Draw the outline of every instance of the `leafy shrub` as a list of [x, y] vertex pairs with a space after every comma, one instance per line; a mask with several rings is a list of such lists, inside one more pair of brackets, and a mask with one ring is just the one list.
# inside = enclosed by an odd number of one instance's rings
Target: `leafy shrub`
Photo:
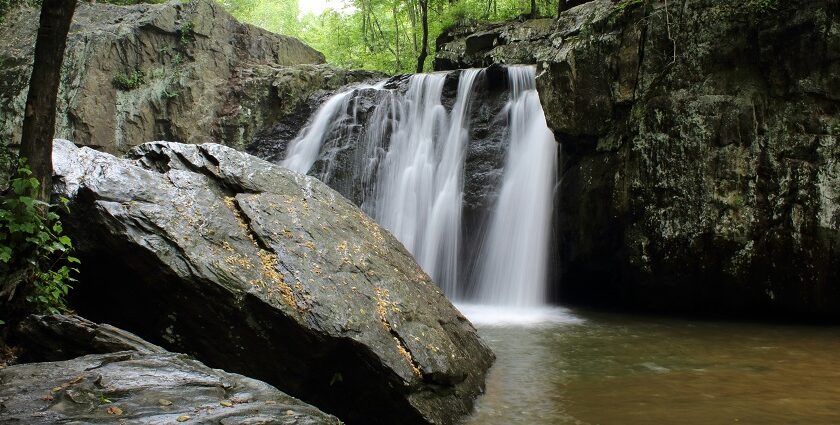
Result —
[[195, 23], [192, 21], [187, 21], [178, 29], [179, 35], [179, 39], [182, 44], [186, 44], [190, 42], [195, 40]]
[[133, 90], [145, 84], [145, 73], [138, 69], [136, 69], [127, 74], [123, 73], [118, 74], [113, 78], [112, 83], [117, 90], [128, 91]]
[[[79, 260], [71, 255], [73, 250], [71, 239], [63, 233], [63, 227], [56, 212], [59, 206], [37, 200], [34, 196], [39, 186], [38, 180], [31, 177], [31, 172], [23, 158], [19, 164], [17, 174], [11, 181], [9, 193], [4, 196], [0, 205], [0, 276], [3, 280], [3, 290], [13, 297], [24, 296], [31, 309], [38, 313], [59, 313], [67, 310], [65, 298], [78, 271], [75, 265], [79, 264]], [[66, 208], [67, 200], [63, 198], [61, 207]]]

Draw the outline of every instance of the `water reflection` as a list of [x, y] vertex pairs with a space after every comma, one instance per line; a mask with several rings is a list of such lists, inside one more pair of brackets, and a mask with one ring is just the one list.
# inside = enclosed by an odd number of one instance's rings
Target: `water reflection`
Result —
[[840, 424], [840, 339], [840, 329], [833, 327], [786, 326], [766, 324], [705, 322], [576, 312], [577, 321], [565, 311], [566, 318], [537, 326], [478, 324], [479, 331], [499, 357], [488, 378], [486, 395], [481, 398], [476, 412], [467, 423], [471, 425], [544, 424], [713, 424], [717, 423], [804, 424]]

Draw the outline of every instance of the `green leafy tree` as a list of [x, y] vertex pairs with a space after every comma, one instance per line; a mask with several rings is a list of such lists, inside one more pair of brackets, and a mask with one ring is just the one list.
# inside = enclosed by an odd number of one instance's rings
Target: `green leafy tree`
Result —
[[298, 0], [221, 0], [222, 4], [240, 20], [260, 26], [274, 32], [295, 36], [325, 54], [328, 62], [343, 67], [377, 70], [389, 73], [405, 73], [431, 70], [431, 63], [426, 57], [433, 54], [434, 42], [441, 33], [454, 25], [477, 21], [500, 21], [535, 13], [539, 10], [555, 10], [555, 0], [346, 0], [342, 3], [333, 2], [332, 7], [318, 16], [300, 14]]

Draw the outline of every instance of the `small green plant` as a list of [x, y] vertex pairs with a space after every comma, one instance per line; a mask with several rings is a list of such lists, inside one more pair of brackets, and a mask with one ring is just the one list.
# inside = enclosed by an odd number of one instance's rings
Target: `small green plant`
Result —
[[179, 92], [177, 91], [169, 91], [168, 89], [164, 89], [162, 93], [161, 94], [163, 98], [168, 99], [173, 99], [179, 96]]
[[32, 177], [25, 159], [21, 159], [15, 176], [11, 181], [9, 193], [3, 197], [0, 206], [0, 276], [4, 281], [4, 290], [15, 296], [22, 294], [35, 312], [56, 314], [67, 310], [65, 298], [71, 288], [71, 283], [76, 281], [73, 275], [78, 273], [79, 258], [72, 256], [73, 246], [70, 238], [63, 233], [63, 227], [56, 212], [58, 208], [67, 208], [68, 200], [62, 199], [61, 207], [37, 200], [34, 196], [39, 186], [38, 180]]
[[188, 21], [183, 23], [179, 30], [180, 43], [185, 44], [191, 41], [195, 41], [195, 25], [193, 21]]
[[112, 82], [115, 88], [124, 91], [130, 91], [136, 89], [145, 84], [145, 73], [139, 69], [135, 69], [129, 73], [122, 73], [118, 74], [113, 78]]

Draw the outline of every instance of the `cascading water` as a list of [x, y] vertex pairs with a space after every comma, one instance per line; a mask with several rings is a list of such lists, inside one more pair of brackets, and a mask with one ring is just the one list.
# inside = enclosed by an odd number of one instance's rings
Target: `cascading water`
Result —
[[[496, 191], [498, 195], [484, 227], [486, 234], [468, 236], [483, 241], [476, 254], [463, 253], [462, 232], [465, 162], [470, 141], [471, 105], [482, 100], [474, 98], [474, 87], [484, 70], [465, 70], [460, 72], [456, 99], [449, 112], [441, 100], [448, 74], [420, 74], [409, 77], [405, 90], [385, 89], [385, 82], [369, 87], [377, 91], [376, 103], [361, 122], [357, 119], [358, 105], [354, 98], [357, 88], [337, 94], [323, 104], [308, 127], [290, 144], [287, 157], [281, 164], [295, 171], [306, 173], [320, 160], [325, 162], [327, 171], [335, 168], [333, 150], [323, 148], [325, 140], [347, 137], [347, 126], [361, 127], [360, 145], [353, 169], [360, 170], [353, 183], [362, 187], [361, 207], [401, 241], [450, 298], [495, 305], [536, 306], [546, 303], [546, 274], [552, 203], [552, 189], [555, 182], [557, 146], [546, 123], [535, 87], [534, 67], [508, 67], [509, 96], [499, 121], [508, 123], [504, 143], [508, 148]], [[477, 254], [474, 270], [465, 270], [467, 264], [458, 260]], [[469, 275], [474, 280], [471, 291], [466, 291], [463, 284]], [[329, 184], [329, 172], [320, 176]]]
[[509, 146], [506, 161], [503, 181], [487, 235], [481, 249], [479, 282], [476, 302], [493, 305], [534, 306], [545, 304], [547, 298], [545, 280], [546, 280], [552, 205], [552, 191], [556, 176], [557, 145], [552, 132], [548, 128], [536, 89], [534, 67], [509, 67], [510, 99], [505, 108], [509, 118]]
[[466, 119], [472, 87], [479, 70], [466, 70], [461, 76], [455, 105], [449, 118], [441, 102], [441, 94], [446, 76], [442, 74], [412, 75], [404, 101], [394, 103], [400, 108], [399, 119], [390, 141], [390, 147], [379, 167], [374, 218], [393, 233], [415, 256], [420, 264], [450, 297], [458, 297], [458, 260], [461, 229], [461, 208], [463, 188], [463, 171], [468, 125]]
[[286, 157], [281, 164], [285, 168], [304, 174], [308, 172], [319, 156], [322, 144], [332, 128], [343, 120], [335, 118], [340, 114], [345, 113], [353, 91], [345, 91], [330, 98], [319, 108], [310, 126], [306, 127], [298, 137], [290, 143]]

